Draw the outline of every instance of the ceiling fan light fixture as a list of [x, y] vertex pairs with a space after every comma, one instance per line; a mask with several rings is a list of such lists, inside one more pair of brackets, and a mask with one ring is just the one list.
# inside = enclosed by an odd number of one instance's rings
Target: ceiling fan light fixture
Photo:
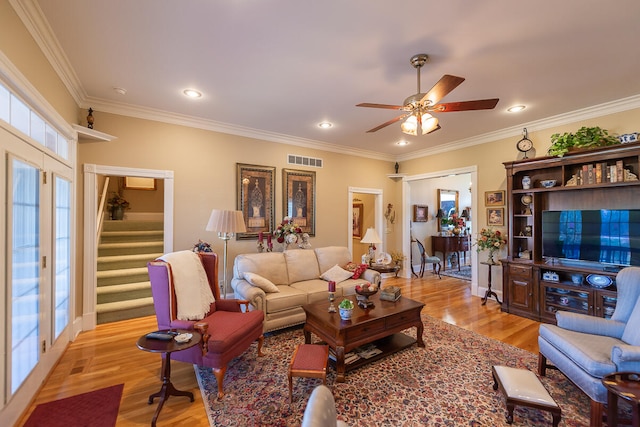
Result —
[[414, 115], [410, 115], [401, 125], [401, 129], [403, 133], [410, 135], [417, 136], [418, 134], [418, 128], [417, 117]]
[[437, 128], [439, 123], [437, 118], [428, 113], [426, 113], [422, 115], [421, 122], [422, 133], [423, 135], [429, 133], [433, 131]]
[[[419, 135], [419, 134], [423, 135], [431, 132], [438, 128], [438, 119], [428, 113], [425, 113], [420, 116], [417, 114], [413, 114], [404, 121], [401, 125], [401, 129], [403, 133], [415, 136]], [[420, 117], [420, 120], [417, 118]]]

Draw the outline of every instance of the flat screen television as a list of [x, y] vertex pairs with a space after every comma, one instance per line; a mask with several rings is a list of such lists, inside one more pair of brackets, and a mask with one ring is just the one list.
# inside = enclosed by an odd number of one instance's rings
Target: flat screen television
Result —
[[569, 260], [593, 262], [618, 266], [640, 266], [640, 210], [576, 210], [542, 211], [542, 256]]

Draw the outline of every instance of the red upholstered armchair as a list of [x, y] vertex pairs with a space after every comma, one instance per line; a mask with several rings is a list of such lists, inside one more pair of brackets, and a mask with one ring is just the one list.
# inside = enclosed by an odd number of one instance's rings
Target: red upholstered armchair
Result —
[[230, 361], [244, 352], [254, 341], [258, 339], [258, 355], [262, 357], [263, 331], [263, 312], [256, 310], [242, 312], [241, 305], [249, 302], [235, 299], [221, 299], [218, 284], [218, 256], [214, 253], [198, 253], [207, 276], [208, 282], [215, 299], [208, 312], [202, 320], [177, 320], [177, 306], [172, 277], [172, 266], [164, 261], [158, 260], [147, 263], [158, 326], [159, 330], [175, 328], [198, 330], [203, 336], [202, 345], [172, 353], [172, 359], [212, 368], [218, 382], [218, 398], [224, 397], [223, 382], [227, 366]]

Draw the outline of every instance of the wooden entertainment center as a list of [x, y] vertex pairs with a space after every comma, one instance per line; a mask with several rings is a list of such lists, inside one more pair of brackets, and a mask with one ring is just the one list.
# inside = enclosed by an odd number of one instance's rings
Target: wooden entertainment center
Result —
[[[564, 310], [601, 317], [610, 317], [617, 301], [615, 279], [618, 269], [604, 264], [561, 264], [555, 259], [544, 259], [542, 255], [542, 212], [546, 210], [633, 209], [640, 209], [640, 183], [630, 172], [637, 175], [640, 168], [640, 143], [631, 143], [569, 153], [562, 157], [545, 157], [506, 162], [508, 213], [508, 256], [501, 261], [503, 265], [503, 311], [544, 322], [554, 323], [556, 310]], [[606, 284], [610, 277], [613, 282], [610, 286], [601, 288], [590, 286], [585, 279], [590, 275]], [[546, 180], [556, 180], [556, 185], [545, 188], [540, 184]], [[526, 181], [531, 184], [527, 190]]]

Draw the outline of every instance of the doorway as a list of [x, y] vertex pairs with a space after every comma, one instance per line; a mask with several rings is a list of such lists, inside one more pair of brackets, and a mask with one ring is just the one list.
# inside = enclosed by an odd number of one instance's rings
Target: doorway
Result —
[[[369, 206], [363, 206], [363, 215], [372, 215], [372, 220], [370, 223], [382, 238], [383, 242], [379, 251], [383, 250], [386, 244], [385, 239], [383, 216], [383, 193], [382, 189], [354, 187], [348, 187], [348, 218], [354, 218], [354, 205], [358, 205], [353, 201], [357, 199], [359, 194], [367, 196], [367, 200], [372, 200], [372, 212], [364, 212], [364, 209], [369, 209]], [[352, 221], [348, 221], [348, 248], [353, 257], [359, 257], [353, 261], [360, 262], [360, 253], [354, 253], [354, 241], [359, 245], [360, 238], [354, 237], [354, 226]], [[363, 237], [366, 230], [366, 226], [363, 230], [359, 230]]]
[[150, 178], [163, 180], [164, 186], [164, 205], [163, 209], [164, 235], [164, 252], [171, 252], [173, 248], [173, 208], [174, 190], [173, 171], [128, 168], [90, 164], [84, 164], [84, 228], [83, 232], [84, 238], [83, 285], [83, 330], [95, 329], [97, 322], [96, 304], [97, 298], [96, 294], [97, 282], [97, 254], [99, 225], [98, 214], [100, 191], [98, 187], [99, 175], [106, 175], [117, 177], [127, 177]]

